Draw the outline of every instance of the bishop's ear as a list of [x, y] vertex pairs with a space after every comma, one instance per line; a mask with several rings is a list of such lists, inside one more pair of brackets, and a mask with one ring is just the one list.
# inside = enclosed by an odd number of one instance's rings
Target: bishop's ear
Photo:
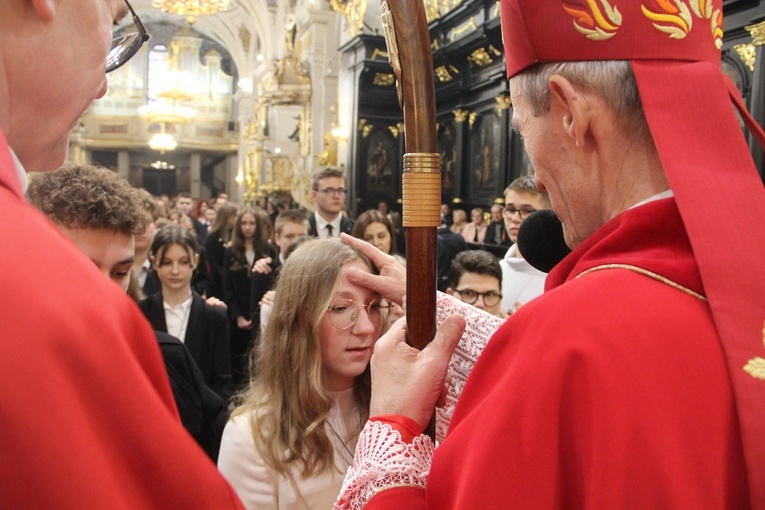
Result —
[[567, 79], [558, 74], [551, 76], [548, 84], [550, 91], [550, 105], [551, 113], [557, 118], [561, 119], [563, 129], [575, 143], [577, 147], [583, 147], [586, 139], [590, 120], [589, 97], [584, 94]]

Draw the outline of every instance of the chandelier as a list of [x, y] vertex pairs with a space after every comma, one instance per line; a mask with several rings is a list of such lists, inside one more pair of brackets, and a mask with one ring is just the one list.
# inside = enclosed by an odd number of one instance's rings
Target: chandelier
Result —
[[171, 134], [165, 132], [165, 125], [163, 122], [160, 126], [160, 133], [155, 133], [149, 142], [149, 145], [151, 149], [159, 151], [161, 153], [168, 151], [173, 151], [177, 147], [177, 143]]
[[184, 124], [190, 122], [196, 115], [196, 111], [192, 108], [175, 105], [175, 101], [167, 102], [164, 98], [138, 108], [139, 115], [144, 121], [154, 124], [160, 124], [160, 133], [155, 133], [149, 142], [150, 148], [161, 152], [176, 150], [177, 142], [172, 135], [165, 132], [166, 125], [171, 124]]
[[139, 116], [145, 121], [154, 124], [184, 124], [189, 122], [195, 118], [197, 112], [193, 108], [175, 105], [174, 102], [168, 102], [164, 100], [158, 100], [138, 108]]
[[182, 16], [186, 16], [188, 24], [193, 24], [196, 16], [203, 15], [211, 15], [229, 8], [229, 0], [152, 0], [153, 7], [160, 9], [165, 12]]

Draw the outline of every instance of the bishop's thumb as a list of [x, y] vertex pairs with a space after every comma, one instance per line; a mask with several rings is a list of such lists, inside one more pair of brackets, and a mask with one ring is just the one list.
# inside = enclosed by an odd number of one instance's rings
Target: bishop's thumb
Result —
[[466, 326], [465, 319], [459, 315], [451, 315], [439, 326], [432, 342], [428, 345], [427, 349], [434, 355], [439, 356], [446, 356], [447, 363], [450, 358], [464, 332]]

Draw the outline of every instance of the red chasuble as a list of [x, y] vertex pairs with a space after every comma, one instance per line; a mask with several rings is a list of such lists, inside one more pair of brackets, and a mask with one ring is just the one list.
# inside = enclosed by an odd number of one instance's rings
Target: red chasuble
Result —
[[391, 489], [374, 496], [367, 508], [495, 509], [716, 508], [750, 508], [746, 468], [729, 375], [692, 252], [673, 199], [663, 199], [629, 210], [603, 226], [550, 273], [545, 294], [518, 310], [492, 338], [470, 376], [456, 408], [446, 440], [436, 449], [426, 491], [411, 489]]
[[0, 300], [0, 373], [2, 377], [0, 408], [0, 507], [12, 509], [139, 509], [242, 508], [235, 494], [179, 421], [156, 339], [141, 312], [119, 287], [100, 274], [93, 264], [39, 212], [25, 203], [4, 138], [0, 132], [0, 202], [2, 206], [0, 264], [2, 268]]

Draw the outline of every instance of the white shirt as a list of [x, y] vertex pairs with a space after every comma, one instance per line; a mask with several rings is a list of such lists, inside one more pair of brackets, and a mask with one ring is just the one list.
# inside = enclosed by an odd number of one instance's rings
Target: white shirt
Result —
[[137, 283], [142, 290], [145, 285], [150, 267], [150, 262], [148, 258], [147, 258], [135, 274]]
[[165, 318], [168, 334], [177, 337], [181, 342], [185, 342], [185, 336], [188, 324], [192, 299], [191, 295], [186, 301], [175, 306], [170, 306], [167, 302], [163, 302], [163, 306], [165, 314]]
[[333, 232], [331, 237], [338, 238], [340, 234], [341, 221], [342, 217], [342, 213], [339, 213], [333, 221], [328, 222], [317, 212], [314, 213], [316, 222], [318, 238], [324, 239], [330, 237], [326, 227], [328, 224], [333, 226]]
[[652, 196], [640, 202], [629, 208], [632, 209], [651, 202], [657, 200], [673, 197], [675, 195], [671, 189], [659, 193]]
[[353, 399], [353, 389], [343, 391], [331, 393], [335, 403], [330, 412], [328, 419], [337, 435], [326, 425], [326, 431], [334, 450], [335, 470], [317, 477], [301, 478], [299, 469], [295, 468], [291, 471], [294, 484], [286, 477], [277, 475], [265, 462], [255, 446], [252, 434], [251, 421], [256, 413], [251, 412], [236, 416], [227, 423], [223, 433], [218, 461], [218, 469], [231, 485], [247, 509], [312, 509], [331, 509], [340, 491], [345, 474], [352, 462], [350, 453], [355, 451], [360, 423], [358, 410]]
[[513, 244], [508, 250], [504, 258], [500, 263], [502, 270], [502, 308], [511, 313], [516, 310], [516, 303], [524, 304], [543, 293], [547, 274], [538, 270], [530, 265], [518, 252], [517, 244]]

